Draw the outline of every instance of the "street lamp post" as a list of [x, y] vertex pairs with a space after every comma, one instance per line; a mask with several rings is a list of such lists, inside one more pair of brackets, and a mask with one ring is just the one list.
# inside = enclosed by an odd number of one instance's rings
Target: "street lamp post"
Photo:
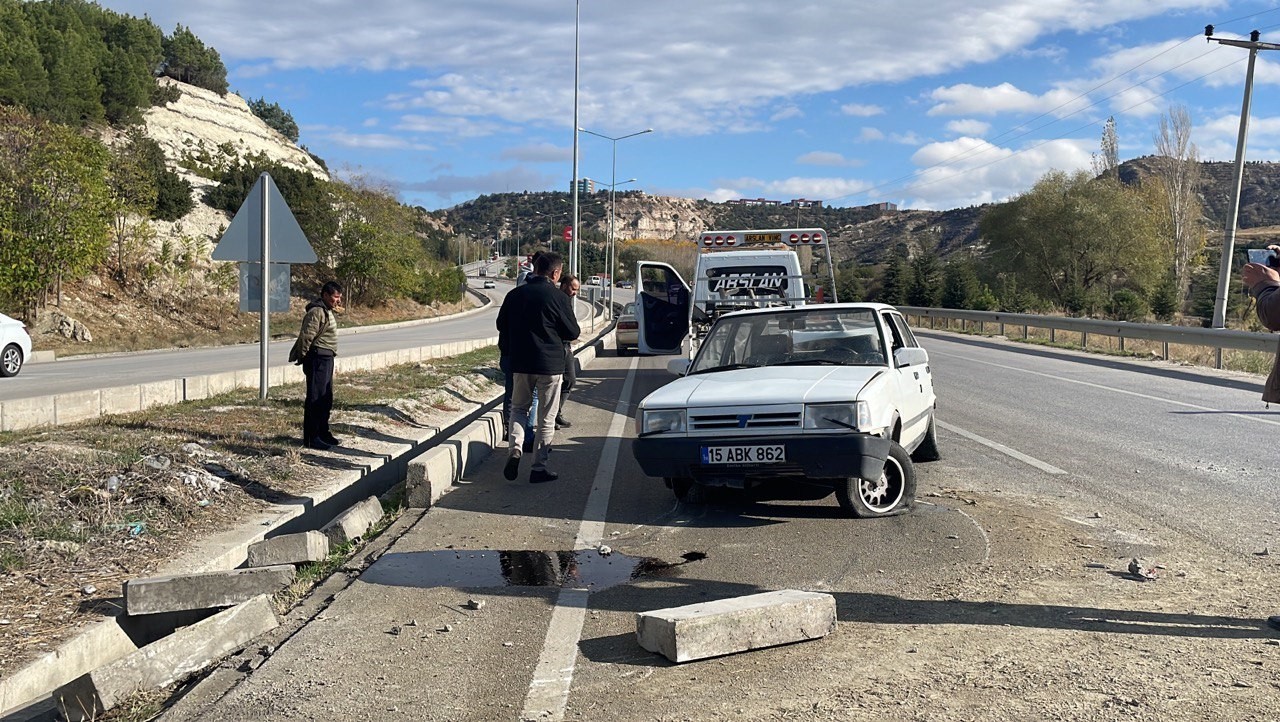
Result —
[[610, 141], [612, 148], [612, 162], [610, 190], [610, 215], [609, 242], [606, 251], [606, 262], [610, 277], [610, 283], [608, 296], [610, 313], [612, 312], [614, 293], [613, 288], [616, 281], [616, 247], [614, 229], [615, 188], [619, 185], [635, 181], [634, 177], [621, 183], [616, 181], [616, 155], [617, 141], [653, 132], [651, 128], [616, 137], [609, 136], [582, 128], [578, 128], [579, 131]]
[[580, 0], [575, 0], [575, 29], [574, 62], [573, 154], [572, 163], [572, 236], [569, 249], [570, 272], [576, 275], [578, 267], [577, 260], [577, 252], [579, 240], [579, 200], [578, 177], [579, 153], [579, 65], [580, 51], [579, 38]]

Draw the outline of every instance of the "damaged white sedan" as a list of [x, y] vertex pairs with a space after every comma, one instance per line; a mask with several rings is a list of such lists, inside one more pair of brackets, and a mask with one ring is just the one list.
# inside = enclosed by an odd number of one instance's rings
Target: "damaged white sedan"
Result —
[[824, 494], [834, 490], [842, 508], [857, 517], [890, 516], [910, 509], [916, 496], [913, 462], [939, 459], [934, 414], [936, 402], [927, 352], [920, 347], [902, 315], [890, 305], [852, 302], [750, 310], [722, 316], [709, 331], [693, 359], [672, 360], [667, 368], [682, 377], [648, 395], [638, 407], [633, 454], [646, 474], [664, 479], [679, 499], [697, 500], [706, 487], [724, 486], [744, 489], [766, 484], [816, 488]]

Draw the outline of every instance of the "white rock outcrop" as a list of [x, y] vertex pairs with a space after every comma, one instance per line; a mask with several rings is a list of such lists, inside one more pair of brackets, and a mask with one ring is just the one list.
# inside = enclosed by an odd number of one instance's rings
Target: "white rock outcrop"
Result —
[[219, 95], [212, 91], [161, 77], [157, 82], [166, 85], [176, 85], [181, 91], [181, 97], [176, 102], [150, 108], [144, 114], [146, 133], [159, 144], [175, 171], [189, 179], [192, 173], [178, 166], [184, 157], [198, 156], [203, 151], [218, 157], [224, 156], [220, 148], [229, 147], [240, 157], [261, 153], [282, 164], [328, 180], [328, 173], [305, 152], [253, 114], [245, 100], [235, 94]]

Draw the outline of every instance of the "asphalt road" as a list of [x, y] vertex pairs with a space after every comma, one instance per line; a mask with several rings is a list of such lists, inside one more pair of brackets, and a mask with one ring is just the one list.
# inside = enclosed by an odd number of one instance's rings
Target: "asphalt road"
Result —
[[[55, 394], [121, 386], [229, 371], [259, 368], [259, 345], [253, 343], [223, 347], [167, 350], [68, 359], [26, 366], [18, 377], [0, 382], [0, 401], [37, 397]], [[341, 355], [351, 356], [494, 336], [497, 311], [505, 295], [513, 286], [510, 281], [496, 279], [496, 289], [481, 289], [484, 280], [474, 275], [482, 264], [494, 275], [502, 269], [502, 262], [469, 265], [469, 285], [495, 300], [488, 310], [461, 318], [445, 320], [423, 325], [381, 329], [359, 329], [359, 333], [342, 333], [340, 344]], [[270, 343], [269, 359], [272, 365], [284, 364], [293, 339], [283, 339]], [[580, 322], [588, 324], [589, 313], [586, 304], [577, 304]]]
[[[541, 486], [503, 479], [498, 455], [448, 495], [334, 602], [200, 719], [377, 719], [381, 720], [606, 719], [808, 719], [806, 687], [855, 687], [892, 706], [893, 677], [861, 640], [896, 626], [914, 640], [928, 640], [928, 625], [966, 613], [986, 619], [1000, 610], [960, 601], [959, 592], [987, 567], [995, 536], [1016, 538], [1022, 517], [999, 529], [979, 524], [950, 489], [997, 490], [1085, 527], [1127, 518], [1140, 520], [1107, 533], [1125, 536], [1124, 554], [1159, 548], [1166, 523], [1230, 554], [1241, 555], [1272, 542], [1279, 493], [1266, 482], [1276, 459], [1271, 443], [1280, 413], [1263, 409], [1258, 378], [1035, 349], [1013, 344], [925, 333], [938, 389], [942, 462], [918, 465], [920, 503], [912, 514], [865, 522], [844, 517], [833, 500], [750, 500], [723, 494], [706, 505], [678, 504], [660, 481], [642, 476], [630, 453], [635, 402], [666, 381], [665, 358], [601, 358], [582, 374], [551, 462], [561, 480]], [[822, 641], [677, 667], [639, 648], [634, 639], [635, 612], [783, 588], [829, 591], [837, 597], [840, 630]], [[587, 590], [531, 585], [577, 572]]]

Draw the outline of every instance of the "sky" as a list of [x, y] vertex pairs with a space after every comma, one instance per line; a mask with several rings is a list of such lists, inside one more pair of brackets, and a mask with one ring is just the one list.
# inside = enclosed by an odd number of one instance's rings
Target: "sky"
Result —
[[[720, 201], [742, 198], [811, 199], [840, 207], [892, 202], [903, 208], [942, 210], [1004, 200], [1030, 189], [1046, 172], [1092, 168], [1106, 119], [1114, 116], [1121, 160], [1151, 154], [1161, 118], [1176, 106], [1186, 107], [1201, 160], [1234, 161], [1250, 51], [1206, 40], [1203, 27], [1213, 23], [1217, 39], [1246, 39], [1255, 28], [1264, 42], [1280, 43], [1280, 0], [644, 0], [363, 0], [99, 0], [105, 8], [154, 20], [167, 33], [184, 24], [222, 55], [232, 92], [281, 104], [301, 126], [300, 143], [324, 159], [337, 177], [372, 177], [394, 189], [403, 202], [436, 210], [491, 193], [569, 189], [574, 174], [575, 16], [578, 41], [577, 127], [620, 141], [578, 133], [578, 175], [621, 190]], [[1280, 50], [1257, 53], [1246, 160], [1280, 160]]]

